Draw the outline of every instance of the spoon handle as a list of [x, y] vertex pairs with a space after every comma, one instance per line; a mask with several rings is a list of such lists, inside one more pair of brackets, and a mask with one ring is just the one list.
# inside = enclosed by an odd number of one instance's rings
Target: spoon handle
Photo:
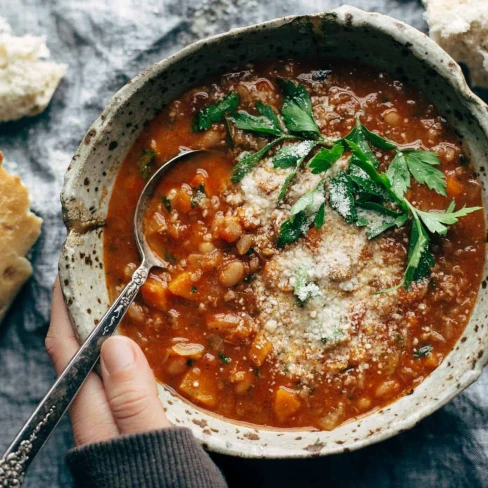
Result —
[[27, 468], [45, 443], [74, 398], [99, 358], [101, 346], [106, 339], [112, 335], [147, 278], [150, 269], [145, 259], [140, 266], [134, 273], [130, 281], [77, 352], [70, 361], [38, 406], [0, 460], [0, 487], [16, 487], [22, 484]]

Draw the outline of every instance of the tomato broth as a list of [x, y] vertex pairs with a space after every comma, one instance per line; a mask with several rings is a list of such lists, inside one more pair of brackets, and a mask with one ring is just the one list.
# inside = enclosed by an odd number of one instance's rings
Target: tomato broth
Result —
[[[412, 392], [447, 356], [463, 332], [476, 301], [484, 262], [484, 216], [481, 207], [481, 186], [458, 137], [426, 97], [402, 81], [372, 68], [335, 61], [285, 60], [247, 66], [193, 88], [164, 107], [140, 135], [121, 166], [112, 194], [104, 234], [105, 270], [109, 295], [114, 299], [140, 262], [132, 227], [135, 206], [146, 181], [153, 171], [185, 148], [210, 150], [170, 170], [156, 189], [145, 218], [145, 232], [152, 249], [168, 264], [164, 269], [154, 269], [122, 324], [122, 331], [141, 345], [158, 379], [195, 404], [227, 418], [265, 426], [330, 430], [346, 421], [368, 413]], [[472, 210], [456, 214], [463, 206]]]

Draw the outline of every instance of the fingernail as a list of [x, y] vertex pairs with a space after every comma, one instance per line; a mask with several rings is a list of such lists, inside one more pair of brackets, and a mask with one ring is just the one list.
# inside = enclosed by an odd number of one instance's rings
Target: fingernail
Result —
[[108, 339], [103, 346], [102, 351], [102, 362], [107, 371], [110, 375], [115, 374], [133, 365], [135, 361], [135, 357], [134, 350], [130, 341], [126, 338], [118, 336], [115, 336]]

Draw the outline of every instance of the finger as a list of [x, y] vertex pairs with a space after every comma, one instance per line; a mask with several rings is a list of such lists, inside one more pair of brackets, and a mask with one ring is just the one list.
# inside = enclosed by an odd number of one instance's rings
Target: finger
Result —
[[[87, 379], [70, 407], [70, 414], [75, 442], [76, 446], [106, 440], [119, 435], [118, 429], [111, 413], [101, 379], [96, 373], [91, 373]], [[50, 328], [46, 337], [45, 344], [58, 376], [80, 347], [73, 331], [66, 306], [64, 302], [58, 278], [54, 286]]]
[[121, 434], [129, 434], [169, 427], [170, 425], [158, 396], [156, 382], [152, 371], [140, 347], [131, 339], [121, 336], [115, 336], [110, 338], [103, 344], [101, 354], [101, 364], [102, 376], [107, 396], [111, 410]]

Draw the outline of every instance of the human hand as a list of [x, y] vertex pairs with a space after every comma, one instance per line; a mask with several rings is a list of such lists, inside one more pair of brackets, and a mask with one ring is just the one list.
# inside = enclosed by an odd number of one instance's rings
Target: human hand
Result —
[[[152, 371], [140, 347], [131, 339], [121, 336], [113, 336], [105, 341], [101, 350], [101, 368], [102, 378], [92, 371], [70, 407], [70, 414], [75, 442], [77, 446], [103, 441], [123, 435], [144, 432], [169, 427], [170, 425], [158, 396], [156, 382]], [[58, 278], [54, 286], [50, 329], [47, 334], [45, 344], [58, 376], [76, 352], [79, 346], [72, 329], [66, 306], [64, 302]]]

